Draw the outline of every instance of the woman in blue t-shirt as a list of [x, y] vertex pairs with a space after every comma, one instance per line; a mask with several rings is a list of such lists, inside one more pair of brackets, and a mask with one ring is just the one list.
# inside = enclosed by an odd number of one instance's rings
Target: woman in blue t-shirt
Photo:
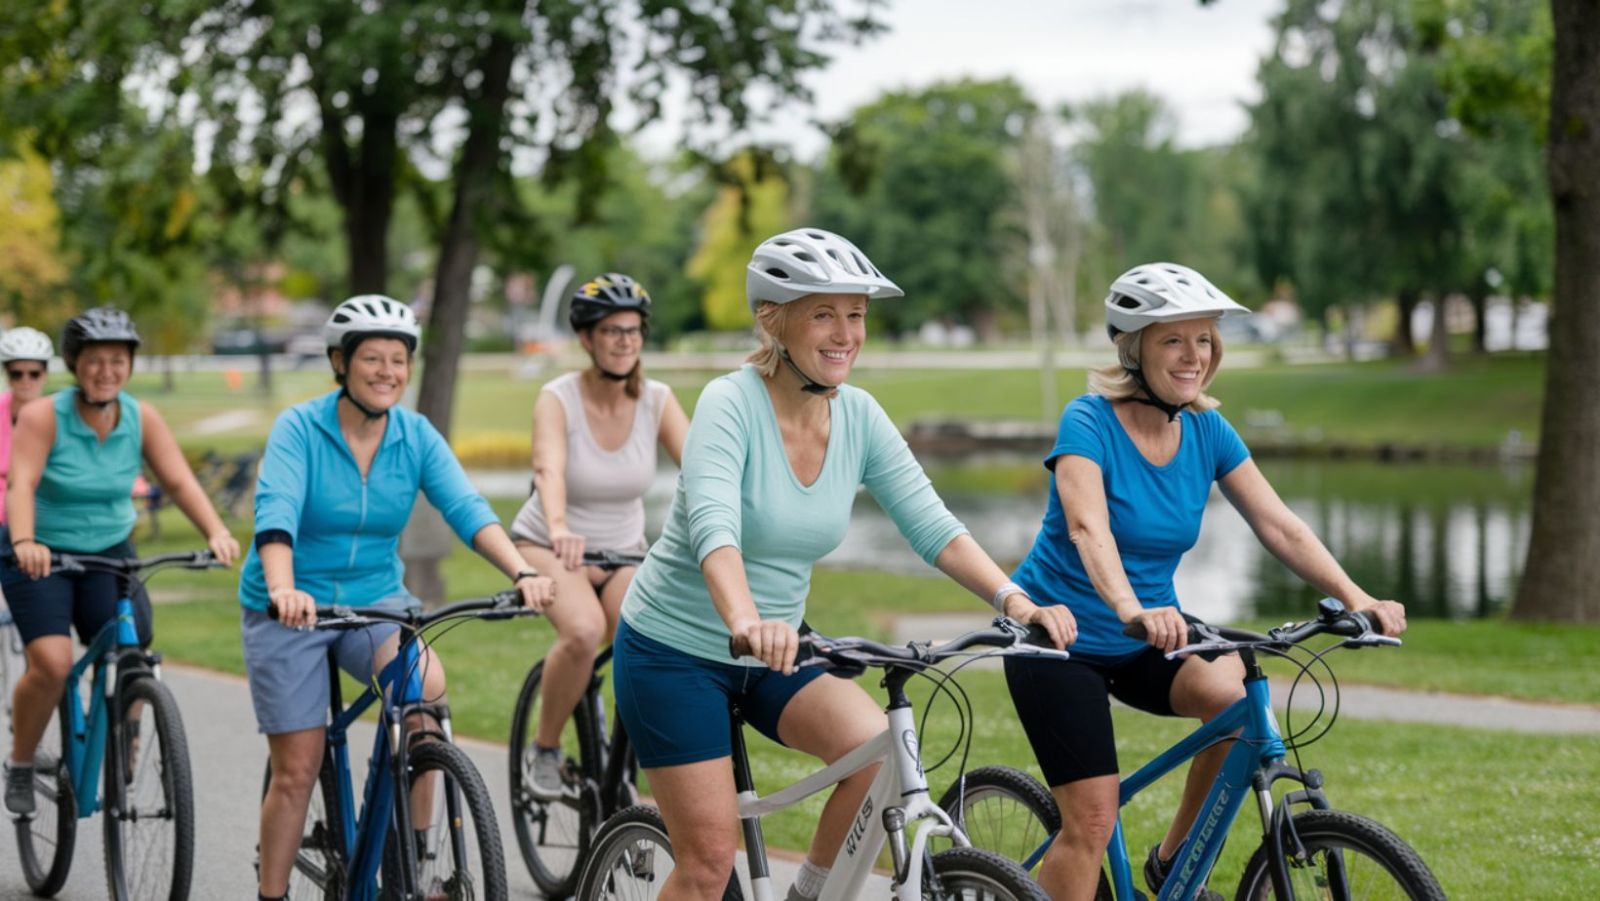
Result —
[[[1172, 583], [1177, 564], [1198, 538], [1202, 514], [1213, 483], [1239, 511], [1266, 548], [1303, 579], [1354, 610], [1367, 611], [1392, 636], [1406, 629], [1404, 609], [1398, 602], [1375, 600], [1352, 581], [1310, 529], [1283, 503], [1250, 458], [1245, 445], [1206, 392], [1223, 359], [1216, 319], [1247, 311], [1190, 268], [1159, 262], [1134, 268], [1114, 282], [1106, 302], [1109, 331], [1120, 362], [1091, 374], [1091, 393], [1070, 401], [1062, 415], [1056, 444], [1045, 461], [1055, 482], [1040, 533], [1013, 579], [1039, 604], [1065, 604], [1075, 616], [1080, 631], [1070, 662], [1006, 660], [1007, 679], [1022, 724], [1062, 813], [1062, 829], [1045, 857], [1038, 880], [1053, 898], [1091, 898], [1095, 891], [1102, 859], [1119, 807], [1118, 768], [1108, 696], [1154, 714], [1210, 720], [1243, 695], [1243, 668], [1236, 655], [1169, 661], [1163, 654], [1180, 646], [1188, 633]], [[1222, 744], [1195, 757], [1177, 814], [1165, 838], [1148, 854], [1144, 876], [1156, 892], [1229, 748]], [[1148, 631], [1146, 643], [1123, 636], [1123, 625], [1137, 621]]]

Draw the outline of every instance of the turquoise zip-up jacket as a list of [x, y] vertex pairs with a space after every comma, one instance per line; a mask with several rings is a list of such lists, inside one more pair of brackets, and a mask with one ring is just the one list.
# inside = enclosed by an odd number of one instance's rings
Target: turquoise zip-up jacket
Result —
[[[255, 530], [282, 530], [292, 535], [295, 587], [310, 594], [319, 605], [340, 604], [362, 606], [407, 595], [403, 586], [404, 569], [398, 554], [398, 542], [420, 490], [468, 546], [479, 529], [498, 521], [486, 500], [473, 487], [445, 440], [425, 417], [397, 406], [390, 410], [383, 438], [364, 480], [338, 426], [336, 391], [286, 409], [274, 423], [261, 463], [255, 499]], [[241, 576], [239, 596], [244, 607], [265, 611], [269, 601], [259, 556], [252, 541]]]

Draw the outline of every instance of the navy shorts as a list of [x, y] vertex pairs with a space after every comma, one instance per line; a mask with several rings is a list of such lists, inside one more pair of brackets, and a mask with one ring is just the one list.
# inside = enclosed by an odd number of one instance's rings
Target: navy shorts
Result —
[[812, 680], [827, 674], [819, 668], [804, 668], [788, 676], [765, 667], [715, 662], [685, 653], [638, 633], [624, 620], [619, 624], [613, 646], [613, 681], [618, 715], [627, 731], [640, 765], [645, 769], [686, 764], [731, 756], [731, 704], [737, 704], [745, 721], [779, 744], [778, 725], [782, 712], [792, 698]]
[[1109, 698], [1114, 697], [1132, 707], [1162, 716], [1177, 716], [1171, 705], [1171, 688], [1184, 660], [1168, 660], [1160, 650], [1149, 647], [1127, 659], [1109, 662], [1077, 656], [1065, 661], [1008, 656], [1004, 661], [1007, 683], [1020, 720], [1049, 787], [1099, 776], [1119, 773]]
[[[136, 628], [141, 645], [149, 645], [152, 635], [152, 613], [148, 595], [137, 580], [128, 580], [117, 574], [101, 572], [59, 573], [35, 580], [19, 569], [13, 560], [9, 532], [0, 537], [0, 584], [24, 645], [44, 636], [70, 636], [75, 628], [81, 642], [87, 645], [105, 624], [115, 619], [117, 604], [131, 583]], [[125, 540], [107, 548], [94, 550], [58, 548], [52, 547], [51, 551], [110, 557], [132, 557], [137, 555], [131, 542]]]

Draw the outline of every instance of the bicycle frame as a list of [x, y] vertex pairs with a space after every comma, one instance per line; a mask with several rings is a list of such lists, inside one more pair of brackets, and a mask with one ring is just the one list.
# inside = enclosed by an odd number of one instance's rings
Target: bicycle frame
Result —
[[[886, 839], [890, 840], [895, 872], [895, 896], [902, 901], [921, 901], [924, 853], [930, 836], [950, 837], [959, 847], [971, 844], [952, 820], [930, 799], [919, 757], [919, 745], [913, 710], [903, 695], [903, 677], [896, 685], [892, 671], [889, 685], [892, 699], [887, 712], [889, 723], [887, 730], [817, 772], [762, 799], [754, 789], [740, 720], [736, 714], [732, 733], [735, 780], [747, 854], [749, 874], [755, 901], [772, 901], [775, 897], [759, 818], [791, 806], [834, 785], [872, 764], [884, 763], [869, 788], [818, 897], [818, 901], [843, 901], [860, 897]], [[909, 848], [905, 841], [905, 824], [919, 822]]]
[[[579, 703], [591, 704], [593, 721], [597, 733], [594, 737], [596, 747], [606, 747], [601, 772], [586, 775], [599, 780], [597, 788], [602, 820], [619, 810], [633, 799], [623, 795], [623, 784], [637, 785], [637, 764], [632, 755], [631, 744], [620, 719], [609, 725], [607, 721], [602, 691], [603, 680], [598, 671], [612, 659], [612, 648], [608, 646], [600, 651], [595, 659], [589, 688]], [[611, 727], [608, 735], [607, 725]]]
[[[117, 702], [116, 693], [121, 676], [119, 651], [138, 653], [139, 644], [134, 623], [134, 611], [130, 598], [124, 596], [118, 600], [116, 618], [101, 628], [85, 651], [69, 670], [64, 690], [69, 718], [67, 745], [62, 750], [76, 797], [78, 818], [86, 818], [99, 811], [101, 800], [98, 789], [110, 717]], [[91, 666], [93, 672], [87, 712], [78, 695], [78, 683]]]
[[[424, 702], [419, 666], [418, 638], [414, 635], [402, 641], [398, 654], [379, 672], [377, 688], [369, 686], [347, 707], [342, 707], [338, 667], [330, 651], [330, 705], [333, 715], [326, 731], [326, 744], [333, 758], [346, 848], [348, 897], [354, 901], [370, 901], [376, 897], [376, 879], [393, 817], [404, 823], [409, 814], [403, 810], [407, 792], [397, 792], [393, 776], [395, 757], [403, 758], [406, 751], [405, 708]], [[370, 757], [359, 818], [353, 803], [353, 783], [349, 763], [348, 730], [382, 695], [383, 703]], [[402, 844], [410, 841], [409, 830], [403, 829], [397, 831]], [[447, 717], [440, 724], [448, 740], [450, 727]], [[398, 691], [391, 691], [404, 679], [404, 686]]]

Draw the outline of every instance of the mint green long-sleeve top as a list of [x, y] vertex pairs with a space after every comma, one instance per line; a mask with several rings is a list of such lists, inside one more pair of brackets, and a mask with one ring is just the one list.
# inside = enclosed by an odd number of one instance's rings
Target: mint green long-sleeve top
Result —
[[920, 556], [931, 565], [947, 544], [967, 530], [946, 508], [886, 413], [867, 392], [845, 385], [830, 402], [830, 432], [822, 471], [810, 486], [801, 485], [790, 466], [767, 389], [756, 369], [747, 365], [708, 384], [697, 403], [683, 452], [683, 464], [664, 528], [629, 588], [621, 613], [632, 629], [693, 656], [729, 664], [729, 630], [714, 608], [700, 565], [709, 553], [730, 545], [739, 551], [760, 617], [801, 624], [814, 563], [842, 543], [858, 490], [864, 486]]

